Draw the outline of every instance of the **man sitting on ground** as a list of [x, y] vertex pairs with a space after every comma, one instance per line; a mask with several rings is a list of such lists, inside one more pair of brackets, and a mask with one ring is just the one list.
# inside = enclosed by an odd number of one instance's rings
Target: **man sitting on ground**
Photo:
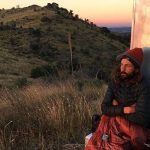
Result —
[[117, 57], [117, 60], [120, 61], [119, 67], [114, 71], [111, 82], [109, 83], [107, 91], [101, 106], [102, 112], [102, 116], [101, 121], [98, 128], [95, 133], [89, 141], [85, 149], [88, 150], [103, 150], [101, 149], [110, 150], [108, 149], [117, 150], [131, 150], [129, 149], [138, 150], [146, 149], [144, 143], [146, 142], [147, 138], [146, 132], [149, 125], [150, 119], [150, 95], [149, 88], [147, 84], [144, 80], [141, 74], [140, 69], [141, 65], [143, 61], [143, 52], [141, 48], [135, 48], [130, 50], [129, 50], [122, 54]]

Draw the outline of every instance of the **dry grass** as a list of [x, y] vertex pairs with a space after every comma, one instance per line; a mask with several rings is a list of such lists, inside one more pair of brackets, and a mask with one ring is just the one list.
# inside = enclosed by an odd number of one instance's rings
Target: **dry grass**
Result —
[[[38, 26], [39, 27], [41, 22], [40, 21], [40, 20], [43, 15], [51, 17], [55, 15], [54, 11], [49, 10], [45, 9], [40, 8], [42, 7], [36, 6], [38, 7], [29, 7], [21, 9], [17, 10], [19, 9], [10, 10], [12, 9], [8, 10], [4, 10], [0, 12], [0, 15], [1, 23], [2, 21], [4, 24], [12, 21], [16, 21], [17, 25], [17, 27], [18, 27], [22, 26], [23, 28], [36, 27]], [[1, 17], [1, 16], [5, 16], [3, 17]], [[36, 12], [35, 10], [36, 8]]]
[[66, 82], [59, 82], [54, 84], [48, 85], [40, 84], [28, 87], [24, 89], [12, 90], [5, 89], [1, 90], [0, 101], [0, 121], [1, 119], [0, 128], [0, 149], [13, 149], [17, 150], [36, 149], [57, 149], [62, 147], [60, 146], [66, 147], [65, 144], [84, 144], [84, 138], [87, 132], [90, 128], [91, 117], [93, 113], [100, 113], [100, 104], [102, 99], [105, 92], [106, 86], [104, 85], [99, 88], [93, 85], [87, 85], [81, 90], [79, 90], [76, 81], [68, 81]]

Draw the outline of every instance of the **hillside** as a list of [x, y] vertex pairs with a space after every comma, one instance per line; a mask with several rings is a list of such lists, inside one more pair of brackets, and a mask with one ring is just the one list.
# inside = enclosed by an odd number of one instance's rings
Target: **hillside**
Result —
[[0, 85], [13, 85], [19, 80], [23, 78], [27, 80], [32, 82], [37, 81], [34, 79], [44, 75], [48, 76], [61, 78], [63, 79], [69, 77], [71, 70], [70, 59], [70, 51], [69, 47], [68, 40], [69, 35], [71, 35], [72, 53], [72, 62], [74, 74], [78, 76], [82, 75], [94, 78], [98, 72], [100, 78], [107, 80], [112, 66], [115, 62], [115, 58], [117, 54], [124, 50], [129, 45], [129, 41], [118, 35], [113, 34], [105, 27], [98, 27], [87, 19], [83, 20], [79, 18], [78, 14], [73, 14], [72, 10], [68, 11], [68, 10], [64, 8], [60, 8], [58, 4], [54, 3], [49, 3], [44, 7], [42, 7], [35, 5], [23, 8], [14, 8], [7, 10], [4, 9], [0, 10]]

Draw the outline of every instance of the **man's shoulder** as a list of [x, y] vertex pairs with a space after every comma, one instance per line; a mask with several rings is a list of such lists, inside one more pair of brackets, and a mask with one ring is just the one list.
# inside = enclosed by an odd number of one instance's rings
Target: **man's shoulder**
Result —
[[149, 86], [149, 85], [145, 79], [146, 78], [142, 78], [140, 82], [139, 83], [144, 86]]
[[148, 89], [150, 90], [150, 84], [143, 78], [139, 83], [139, 85], [141, 88]]

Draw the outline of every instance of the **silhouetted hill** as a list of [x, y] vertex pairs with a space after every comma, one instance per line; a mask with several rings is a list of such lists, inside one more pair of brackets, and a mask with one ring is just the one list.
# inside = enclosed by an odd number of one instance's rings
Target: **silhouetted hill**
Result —
[[105, 27], [98, 27], [92, 22], [87, 19], [83, 20], [76, 14], [74, 14], [72, 10], [68, 10], [64, 8], [60, 8], [58, 4], [54, 3], [49, 3], [44, 7], [42, 7], [35, 5], [23, 8], [14, 8], [6, 10], [4, 9], [0, 10], [0, 56], [0, 84], [3, 85], [12, 84], [20, 82], [26, 82], [26, 80], [34, 82], [36, 78], [43, 76], [50, 76], [51, 78], [55, 77], [64, 79], [69, 77], [71, 73], [71, 55], [69, 45], [69, 35], [71, 35], [72, 61], [72, 67], [74, 75], [79, 76], [96, 77], [97, 74], [99, 78], [107, 80], [109, 77], [110, 71], [112, 67], [115, 62], [115, 58], [118, 53], [126, 48], [129, 44], [129, 40], [119, 35], [111, 33], [109, 29]]

